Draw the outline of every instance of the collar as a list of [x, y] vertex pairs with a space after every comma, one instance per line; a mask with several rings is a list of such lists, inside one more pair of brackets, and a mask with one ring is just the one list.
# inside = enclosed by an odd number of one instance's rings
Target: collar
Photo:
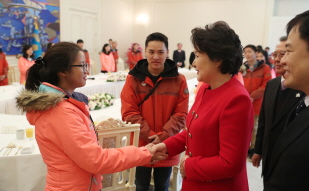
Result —
[[306, 107], [308, 107], [309, 105], [309, 98], [308, 94], [305, 98], [304, 102], [305, 102]]

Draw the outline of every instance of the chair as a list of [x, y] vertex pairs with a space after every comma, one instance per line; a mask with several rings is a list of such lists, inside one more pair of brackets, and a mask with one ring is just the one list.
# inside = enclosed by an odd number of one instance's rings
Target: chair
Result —
[[[16, 71], [19, 72], [17, 71], [19, 71], [16, 66], [9, 66], [8, 76], [9, 84], [12, 84], [13, 82], [17, 82], [16, 79]], [[16, 69], [16, 70], [15, 72], [15, 67]]]
[[[110, 118], [103, 121], [96, 125], [100, 145], [104, 148], [117, 148], [130, 145], [131, 133], [133, 133], [133, 145], [138, 147], [139, 134], [140, 128], [140, 124], [133, 124], [129, 123], [127, 124], [119, 120]], [[103, 175], [103, 187], [102, 191], [136, 191], [136, 185], [134, 184], [135, 180], [135, 175], [136, 169], [135, 167], [121, 172], [111, 174], [107, 174]]]

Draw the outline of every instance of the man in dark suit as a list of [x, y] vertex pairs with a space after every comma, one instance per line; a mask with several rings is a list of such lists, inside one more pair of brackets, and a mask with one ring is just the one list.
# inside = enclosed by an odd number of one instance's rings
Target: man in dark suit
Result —
[[303, 97], [303, 92], [289, 88], [285, 88], [281, 85], [284, 80], [283, 76], [286, 72], [283, 67], [282, 63], [280, 63], [281, 59], [286, 53], [286, 45], [287, 37], [281, 37], [280, 41], [272, 55], [274, 60], [275, 64], [276, 73], [282, 75], [268, 82], [264, 93], [264, 97], [261, 108], [259, 120], [254, 151], [254, 155], [252, 157], [252, 165], [259, 168], [261, 159], [262, 159], [262, 176], [266, 178], [267, 174], [269, 165], [269, 160], [273, 152], [273, 148], [278, 138], [283, 131], [285, 124], [290, 113]]
[[[283, 131], [274, 144], [272, 153], [269, 159], [267, 173], [264, 179], [265, 184], [264, 191], [309, 191], [309, 106], [309, 97], [306, 96], [291, 113], [285, 126]], [[303, 13], [298, 15], [288, 23], [287, 28], [288, 39], [286, 45], [287, 51], [281, 61], [286, 71], [284, 84], [285, 87], [299, 90], [304, 92], [306, 95], [309, 95], [309, 10]]]
[[186, 66], [185, 65], [184, 62], [186, 58], [185, 55], [185, 51], [182, 50], [182, 45], [183, 44], [179, 43], [177, 45], [177, 50], [175, 50], [173, 54], [173, 58], [174, 62], [178, 65], [177, 66], [182, 68]]

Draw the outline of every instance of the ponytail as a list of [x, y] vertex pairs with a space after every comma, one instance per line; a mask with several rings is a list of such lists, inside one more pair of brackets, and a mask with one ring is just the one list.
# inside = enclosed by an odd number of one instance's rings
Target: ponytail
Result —
[[34, 91], [38, 91], [38, 89], [42, 81], [41, 77], [42, 71], [43, 70], [45, 70], [45, 64], [44, 60], [40, 57], [35, 60], [35, 64], [30, 67], [27, 71], [26, 77], [27, 75], [26, 82], [25, 86], [26, 90]]
[[66, 42], [59, 42], [50, 47], [46, 52], [43, 59], [40, 57], [35, 60], [35, 64], [27, 70], [27, 77], [25, 86], [27, 90], [34, 91], [38, 91], [39, 86], [42, 82], [46, 82], [55, 86], [58, 86], [60, 80], [58, 74], [60, 72], [65, 72], [70, 70], [70, 65], [75, 62], [76, 58], [78, 54], [82, 49], [74, 43]]

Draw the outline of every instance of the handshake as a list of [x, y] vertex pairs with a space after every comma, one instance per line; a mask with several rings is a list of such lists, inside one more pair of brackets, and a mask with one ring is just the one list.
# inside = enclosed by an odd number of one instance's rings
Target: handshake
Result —
[[161, 160], [164, 160], [169, 156], [165, 153], [167, 153], [167, 149], [165, 144], [163, 143], [156, 144], [150, 143], [145, 146], [152, 155], [152, 160], [151, 158], [150, 164], [154, 164]]
[[[167, 153], [167, 149], [165, 144], [163, 143], [156, 144], [150, 143], [149, 144], [145, 146], [153, 156], [150, 162], [150, 164], [154, 164], [161, 160], [164, 160], [169, 156], [165, 153]], [[182, 178], [184, 178], [186, 177], [185, 166], [185, 162], [189, 157], [190, 156], [186, 155], [181, 159], [180, 164], [180, 171]]]

